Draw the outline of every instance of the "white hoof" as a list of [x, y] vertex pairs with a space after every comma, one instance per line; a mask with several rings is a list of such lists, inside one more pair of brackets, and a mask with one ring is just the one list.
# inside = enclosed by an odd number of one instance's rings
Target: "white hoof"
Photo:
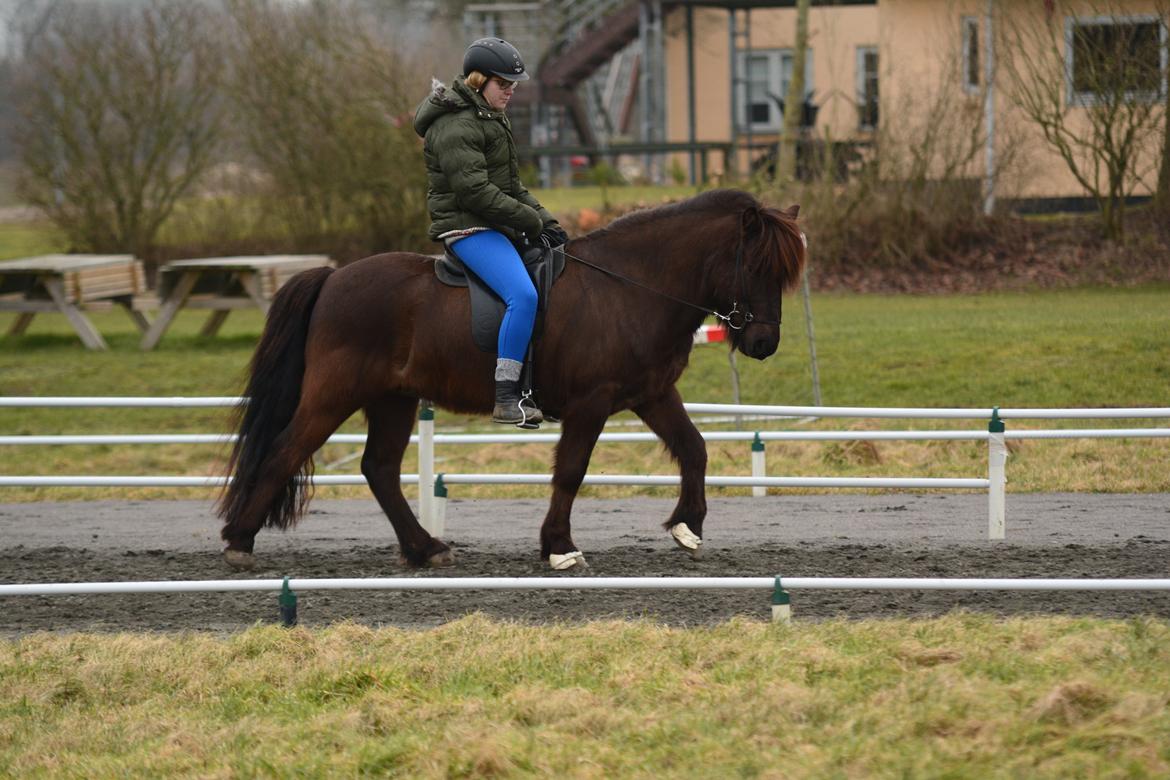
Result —
[[673, 526], [670, 530], [671, 535], [677, 545], [681, 548], [690, 552], [692, 558], [697, 560], [701, 554], [702, 539], [691, 531], [685, 523], [680, 523]]
[[587, 566], [583, 553], [579, 551], [572, 551], [566, 554], [550, 554], [549, 558], [549, 562], [552, 569], [558, 571], [563, 571], [578, 566], [585, 569]]

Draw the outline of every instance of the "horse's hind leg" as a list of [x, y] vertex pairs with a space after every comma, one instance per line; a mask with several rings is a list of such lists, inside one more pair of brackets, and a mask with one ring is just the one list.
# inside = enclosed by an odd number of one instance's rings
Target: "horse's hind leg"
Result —
[[[227, 517], [221, 535], [227, 544], [224, 553], [225, 561], [235, 569], [250, 569], [256, 564], [252, 554], [255, 536], [271, 516], [280, 515], [279, 504], [294, 500], [289, 495], [290, 480], [296, 480], [303, 466], [353, 411], [336, 409], [331, 412], [312, 402], [308, 396], [303, 396], [292, 419], [276, 438], [242, 508]], [[299, 512], [299, 506], [287, 521], [290, 526]], [[298, 495], [307, 488], [298, 488]]]
[[563, 422], [563, 431], [556, 449], [554, 472], [552, 481], [553, 491], [549, 509], [541, 529], [541, 554], [554, 569], [562, 570], [585, 565], [584, 558], [571, 538], [570, 515], [573, 502], [584, 478], [593, 449], [608, 416], [610, 404], [599, 399], [588, 405], [577, 405], [567, 409]]
[[686, 412], [681, 398], [676, 389], [672, 389], [660, 398], [637, 407], [633, 410], [663, 442], [680, 469], [681, 484], [679, 500], [670, 518], [664, 525], [670, 532], [676, 543], [697, 559], [700, 555], [704, 519], [707, 511], [705, 496], [705, 477], [707, 458], [705, 442]]
[[430, 535], [419, 523], [401, 491], [401, 466], [404, 452], [408, 444], [417, 411], [418, 399], [399, 396], [388, 396], [366, 406], [368, 421], [368, 438], [361, 465], [362, 472], [380, 505], [392, 524], [398, 538], [402, 555], [409, 564], [416, 566], [428, 565], [442, 567], [454, 565], [454, 557], [447, 545]]

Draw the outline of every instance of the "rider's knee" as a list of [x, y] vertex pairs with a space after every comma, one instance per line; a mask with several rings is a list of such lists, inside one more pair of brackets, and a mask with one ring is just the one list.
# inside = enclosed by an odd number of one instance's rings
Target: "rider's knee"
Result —
[[526, 314], [534, 314], [537, 308], [538, 300], [537, 293], [533, 285], [530, 283], [526, 285], [519, 285], [510, 297], [508, 303], [509, 307]]

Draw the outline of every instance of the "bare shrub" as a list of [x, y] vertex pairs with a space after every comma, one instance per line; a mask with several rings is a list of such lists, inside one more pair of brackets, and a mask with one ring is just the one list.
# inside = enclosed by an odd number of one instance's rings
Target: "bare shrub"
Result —
[[57, 2], [48, 6], [17, 28], [19, 46], [14, 89], [22, 119], [13, 130], [22, 165], [19, 192], [25, 201], [44, 212], [66, 235], [75, 249], [85, 251], [119, 251], [148, 254], [164, 221], [213, 160], [222, 137], [218, 90], [223, 60], [202, 5], [174, 0], [157, 0], [144, 5]]
[[411, 126], [411, 110], [428, 90], [429, 78], [409, 68], [405, 44], [391, 40], [359, 6], [343, 3], [315, 3], [298, 6], [231, 0], [227, 3], [234, 31], [232, 99], [243, 148], [267, 185], [260, 191], [261, 209], [281, 224], [298, 249], [325, 251], [343, 260], [381, 250], [419, 248], [427, 243], [426, 183], [419, 142]]
[[[981, 179], [974, 173], [985, 145], [979, 106], [945, 84], [916, 95], [913, 104], [885, 111], [897, 120], [883, 118], [872, 146], [864, 151], [844, 182], [838, 177], [839, 163], [828, 158], [811, 167], [820, 173], [792, 190], [776, 194], [781, 200], [801, 202], [818, 265], [828, 268], [865, 263], [905, 269], [920, 266], [981, 240], [989, 228], [982, 214]], [[822, 156], [834, 155], [834, 143], [820, 144]]]
[[1165, 79], [1162, 56], [1165, 19], [1156, 22], [1134, 17], [1106, 0], [1085, 8], [1079, 17], [1049, 12], [1040, 6], [1001, 7], [999, 49], [1002, 53], [1000, 65], [1010, 99], [1041, 132], [1047, 145], [1057, 152], [1082, 188], [1098, 202], [1104, 236], [1117, 241], [1123, 240], [1126, 198], [1149, 186], [1155, 173], [1158, 132], [1166, 120]]

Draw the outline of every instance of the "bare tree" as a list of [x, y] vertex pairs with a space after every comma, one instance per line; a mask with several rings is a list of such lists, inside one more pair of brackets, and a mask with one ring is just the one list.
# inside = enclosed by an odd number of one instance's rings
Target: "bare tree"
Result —
[[[819, 267], [847, 270], [850, 265], [864, 260], [891, 269], [907, 270], [929, 266], [939, 259], [982, 240], [991, 226], [982, 213], [981, 181], [984, 175], [983, 157], [987, 140], [982, 91], [967, 94], [954, 81], [960, 69], [961, 51], [950, 44], [933, 56], [930, 73], [899, 74], [907, 89], [884, 91], [873, 143], [844, 157], [841, 168], [831, 156], [813, 169], [818, 175], [799, 183], [796, 195], [791, 185], [777, 184], [779, 196], [799, 200], [809, 216], [809, 235], [816, 238]], [[994, 177], [1002, 185], [1018, 177], [1019, 128], [1004, 121], [998, 131]], [[882, 77], [894, 81], [895, 64], [883, 63]], [[849, 177], [843, 181], [839, 171], [847, 164]], [[832, 143], [826, 135], [824, 148], [831, 151]]]
[[222, 66], [221, 54], [202, 5], [174, 0], [159, 0], [141, 5], [58, 2], [50, 5], [21, 29], [16, 90], [21, 119], [14, 133], [23, 168], [19, 187], [24, 200], [42, 210], [79, 250], [148, 253], [163, 223], [212, 162], [221, 137], [221, 113], [217, 99]]
[[1104, 235], [1113, 240], [1123, 240], [1125, 203], [1151, 172], [1159, 119], [1162, 114], [1161, 23], [1156, 17], [1124, 16], [1114, 8], [1099, 8], [1081, 17], [1045, 12], [1038, 3], [1033, 6], [1014, 6], [996, 26], [1000, 32], [1000, 65], [1009, 98], [1043, 134], [1046, 143], [1059, 154], [1076, 180], [1099, 204]]
[[425, 176], [419, 144], [411, 126], [411, 111], [429, 89], [429, 79], [408, 66], [410, 47], [382, 36], [372, 17], [349, 3], [315, 3], [298, 7], [243, 0], [229, 0], [228, 6], [235, 25], [233, 104], [247, 151], [271, 184], [266, 199], [299, 246], [353, 254], [426, 243]]
[[[1155, 206], [1164, 214], [1170, 217], [1170, 71], [1163, 74], [1162, 87], [1165, 99], [1162, 114], [1163, 134], [1161, 152], [1161, 159], [1155, 195]], [[1170, 28], [1170, 2], [1158, 2], [1158, 11], [1163, 27]]]
[[808, 32], [810, 0], [796, 0], [796, 19], [792, 74], [785, 100], [785, 108], [783, 116], [783, 129], [777, 161], [777, 178], [782, 182], [794, 181], [796, 177], [797, 137], [800, 131], [803, 108], [805, 101], [805, 68], [808, 45]]

